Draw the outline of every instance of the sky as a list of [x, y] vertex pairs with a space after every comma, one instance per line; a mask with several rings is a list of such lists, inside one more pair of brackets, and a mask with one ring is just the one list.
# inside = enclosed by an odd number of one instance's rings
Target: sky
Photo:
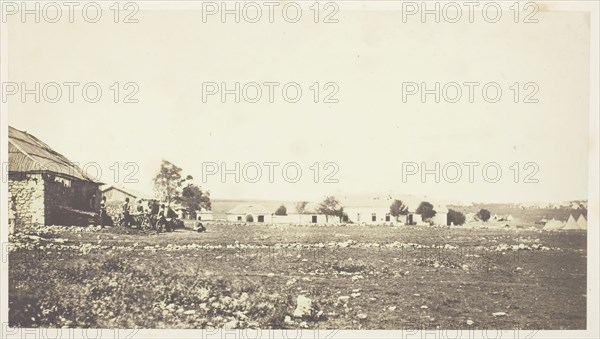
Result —
[[[582, 12], [540, 11], [537, 24], [515, 24], [508, 16], [493, 25], [484, 21], [449, 23], [402, 21], [401, 11], [340, 11], [334, 24], [314, 23], [308, 11], [297, 24], [282, 21], [251, 23], [221, 22], [217, 19], [203, 22], [201, 11], [143, 10], [137, 13], [138, 24], [115, 24], [107, 11], [98, 23], [91, 24], [84, 21], [49, 23], [20, 22], [10, 17], [8, 28], [8, 81], [26, 85], [77, 82], [73, 104], [68, 101], [68, 87], [61, 85], [63, 94], [57, 103], [35, 102], [30, 94], [23, 103], [18, 94], [8, 97], [8, 125], [30, 132], [76, 163], [86, 165], [92, 174], [100, 167], [99, 181], [150, 193], [162, 159], [172, 161], [217, 199], [316, 200], [339, 191], [348, 194], [414, 194], [461, 202], [561, 201], [587, 198], [589, 143], [589, 14]], [[258, 83], [263, 93], [258, 102], [234, 102], [234, 96], [207, 95], [208, 85], [225, 83], [230, 90], [236, 84]], [[419, 93], [402, 98], [411, 83], [432, 87], [458, 83], [463, 95], [457, 103], [427, 95], [423, 103]], [[84, 102], [80, 87], [89, 82], [99, 83], [103, 96], [95, 103]], [[296, 82], [303, 92], [297, 103], [285, 102], [281, 87]], [[496, 103], [486, 102], [481, 89], [487, 83], [497, 83], [503, 93]], [[136, 103], [124, 103], [124, 98], [134, 87], [124, 88], [125, 83], [137, 83]], [[278, 82], [271, 104], [265, 82]], [[471, 104], [465, 82], [478, 82]], [[441, 179], [436, 183], [435, 174], [421, 175], [423, 168], [435, 172], [437, 162]], [[119, 83], [119, 102], [115, 104], [111, 85]], [[514, 103], [514, 83], [519, 83], [519, 103]], [[314, 84], [319, 83], [319, 103], [314, 103]], [[531, 93], [538, 103], [524, 103], [526, 96]], [[447, 86], [448, 99], [454, 97], [455, 86]], [[473, 181], [466, 163], [474, 163]], [[330, 93], [338, 102], [323, 102]], [[249, 100], [255, 87], [247, 86]], [[234, 178], [238, 162], [240, 181]], [[224, 181], [220, 174], [229, 169]], [[263, 175], [256, 179], [257, 167]]]

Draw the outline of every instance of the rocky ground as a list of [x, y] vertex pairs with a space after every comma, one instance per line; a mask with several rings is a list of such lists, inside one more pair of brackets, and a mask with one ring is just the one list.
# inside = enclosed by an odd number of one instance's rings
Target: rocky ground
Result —
[[122, 228], [76, 227], [21, 227], [9, 240], [9, 319], [11, 326], [30, 327], [169, 328], [311, 328], [342, 329], [457, 329], [461, 328], [528, 329], [585, 329], [586, 323], [586, 234], [582, 232], [547, 232], [534, 229], [468, 229], [373, 226], [261, 226], [210, 225], [207, 233], [196, 233], [186, 229], [166, 234], [149, 234]]

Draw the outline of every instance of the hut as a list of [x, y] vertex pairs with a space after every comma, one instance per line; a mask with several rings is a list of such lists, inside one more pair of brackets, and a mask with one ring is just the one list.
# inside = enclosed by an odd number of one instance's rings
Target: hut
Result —
[[95, 222], [98, 215], [100, 204], [100, 187], [101, 183], [92, 178], [80, 168], [65, 157], [34, 136], [24, 131], [9, 127], [8, 144], [8, 188], [11, 198], [11, 205], [12, 215], [16, 226], [28, 224], [53, 225], [88, 225]]

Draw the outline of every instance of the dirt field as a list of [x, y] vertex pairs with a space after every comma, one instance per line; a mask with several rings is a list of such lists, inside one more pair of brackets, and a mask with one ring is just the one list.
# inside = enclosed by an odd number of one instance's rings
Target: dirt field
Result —
[[[154, 235], [118, 228], [107, 229], [47, 227], [24, 229], [12, 237], [9, 255], [10, 325], [24, 327], [179, 328], [308, 328], [339, 329], [464, 329], [586, 329], [586, 234], [582, 232], [545, 232], [532, 230], [432, 228], [367, 226], [248, 226], [210, 225], [207, 234], [178, 229], [175, 233]], [[299, 295], [311, 299], [304, 309], [296, 310]]]

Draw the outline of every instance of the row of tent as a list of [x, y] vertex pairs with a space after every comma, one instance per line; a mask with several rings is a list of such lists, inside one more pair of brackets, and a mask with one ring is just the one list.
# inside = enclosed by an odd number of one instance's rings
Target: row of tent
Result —
[[546, 223], [543, 229], [546, 230], [587, 230], [587, 222], [586, 218], [582, 215], [580, 215], [576, 222], [575, 218], [571, 214], [569, 218], [566, 222], [559, 221], [554, 219], [554, 218]]
[[[514, 217], [511, 215], [499, 215], [495, 214], [491, 216], [490, 217], [487, 221], [514, 221]], [[477, 215], [476, 213], [468, 213], [464, 216], [466, 216], [466, 220], [469, 222], [475, 222], [482, 221]]]

